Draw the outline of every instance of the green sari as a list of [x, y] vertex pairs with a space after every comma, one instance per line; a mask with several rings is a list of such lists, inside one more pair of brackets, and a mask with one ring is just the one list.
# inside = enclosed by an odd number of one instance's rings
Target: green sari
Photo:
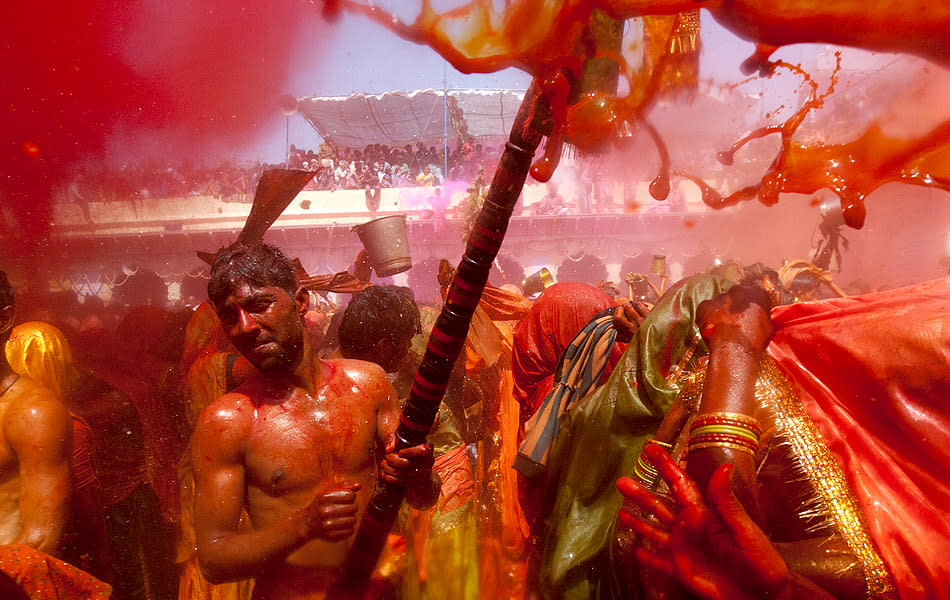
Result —
[[710, 275], [697, 275], [681, 281], [667, 291], [647, 317], [605, 384], [591, 393], [566, 415], [551, 455], [545, 495], [552, 503], [547, 522], [539, 580], [542, 596], [549, 599], [581, 600], [622, 598], [633, 592], [616, 589], [610, 555], [614, 526], [622, 498], [615, 485], [618, 478], [631, 475], [643, 445], [653, 435], [678, 393], [677, 382], [696, 360], [709, 353], [694, 322], [696, 309], [701, 302], [729, 289], [733, 282]]

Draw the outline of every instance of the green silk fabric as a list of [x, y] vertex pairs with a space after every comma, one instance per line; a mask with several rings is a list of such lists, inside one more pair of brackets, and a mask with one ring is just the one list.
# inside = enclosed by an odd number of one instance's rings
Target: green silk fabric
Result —
[[[665, 293], [645, 320], [606, 383], [592, 392], [567, 414], [552, 451], [545, 495], [552, 503], [545, 533], [539, 580], [543, 597], [549, 599], [581, 600], [635, 597], [635, 591], [617, 589], [610, 556], [614, 525], [622, 499], [614, 484], [622, 476], [630, 476], [643, 445], [655, 432], [664, 415], [676, 398], [678, 390], [667, 378], [670, 370], [678, 364], [699, 332], [694, 320], [696, 309], [701, 302], [729, 289], [732, 281], [709, 275], [696, 275], [679, 282]], [[700, 339], [689, 364], [709, 353], [705, 343]]]

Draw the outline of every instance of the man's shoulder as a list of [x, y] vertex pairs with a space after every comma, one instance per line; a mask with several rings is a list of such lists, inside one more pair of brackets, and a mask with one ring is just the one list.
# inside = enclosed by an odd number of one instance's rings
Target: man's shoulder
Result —
[[336, 377], [345, 377], [357, 381], [364, 381], [383, 380], [388, 381], [385, 371], [375, 363], [356, 359], [338, 358], [333, 359], [323, 359], [322, 364], [331, 378]]
[[53, 436], [59, 436], [71, 425], [71, 414], [55, 392], [41, 383], [26, 377], [20, 377], [14, 386], [7, 392], [11, 397], [3, 412], [3, 425], [5, 430], [10, 427], [37, 432], [43, 432]]
[[395, 394], [392, 383], [383, 369], [375, 363], [354, 359], [339, 358], [322, 361], [328, 377], [324, 378], [325, 384], [337, 390], [348, 389], [359, 392], [358, 396], [375, 403]]
[[245, 421], [249, 423], [253, 419], [254, 405], [249, 395], [241, 391], [247, 384], [245, 383], [236, 390], [222, 395], [202, 410], [196, 428], [227, 424], [229, 426], [237, 425]]
[[68, 414], [68, 410], [55, 391], [37, 381], [22, 375], [8, 392], [11, 397], [5, 413], [8, 417], [21, 412], [33, 413], [39, 413], [50, 416]]

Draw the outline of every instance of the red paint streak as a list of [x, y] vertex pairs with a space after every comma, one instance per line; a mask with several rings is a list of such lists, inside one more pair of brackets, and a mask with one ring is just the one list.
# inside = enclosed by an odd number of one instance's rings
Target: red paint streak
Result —
[[3, 47], [3, 100], [0, 104], [0, 130], [5, 135], [1, 160], [5, 167], [0, 189], [6, 207], [13, 206], [19, 221], [16, 244], [42, 245], [49, 226], [51, 192], [73, 175], [73, 169], [85, 159], [101, 159], [115, 129], [170, 132], [176, 140], [174, 147], [157, 150], [156, 159], [203, 159], [199, 151], [206, 142], [243, 144], [277, 113], [276, 97], [282, 92], [296, 35], [304, 26], [317, 36], [325, 26], [318, 17], [292, 8], [292, 3], [264, 3], [205, 0], [199, 3], [163, 2], [156, 0], [55, 0], [5, 3]]
[[840, 67], [840, 53], [836, 68], [825, 91], [819, 94], [817, 83], [798, 66], [779, 61], [774, 64], [800, 74], [812, 88], [810, 97], [795, 114], [782, 124], [762, 127], [747, 134], [733, 144], [729, 150], [718, 154], [719, 162], [728, 166], [733, 164], [735, 154], [751, 140], [774, 134], [781, 135], [781, 150], [757, 184], [744, 188], [724, 197], [697, 177], [684, 172], [676, 172], [700, 186], [704, 203], [713, 208], [721, 208], [756, 198], [766, 206], [775, 205], [782, 193], [813, 194], [823, 189], [829, 189], [839, 197], [845, 222], [853, 228], [862, 228], [866, 216], [865, 197], [886, 183], [897, 181], [914, 185], [929, 186], [950, 191], [950, 179], [940, 174], [946, 173], [946, 166], [937, 155], [950, 148], [950, 121], [945, 121], [926, 134], [914, 139], [887, 138], [876, 123], [869, 126], [857, 139], [841, 144], [801, 144], [792, 138], [809, 112], [822, 107], [826, 98], [833, 93]]

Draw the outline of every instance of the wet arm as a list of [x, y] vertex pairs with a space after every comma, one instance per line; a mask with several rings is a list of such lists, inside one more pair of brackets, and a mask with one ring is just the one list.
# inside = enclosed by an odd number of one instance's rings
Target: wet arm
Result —
[[194, 507], [199, 563], [204, 574], [212, 584], [255, 577], [267, 566], [281, 561], [308, 540], [305, 518], [296, 512], [274, 526], [251, 532], [241, 532], [239, 526], [246, 490], [243, 450], [245, 441], [242, 424], [224, 415], [209, 415], [206, 410], [194, 431], [192, 461], [195, 473], [195, 502]]
[[63, 534], [68, 515], [71, 490], [70, 469], [70, 458], [72, 446], [72, 424], [71, 417], [63, 405], [56, 399], [37, 396], [15, 413], [6, 427], [5, 434], [18, 459], [20, 482], [19, 510], [22, 523], [22, 531], [14, 543], [24, 544], [51, 555], [55, 555]]
[[[380, 382], [380, 407], [377, 413], [377, 442], [382, 448], [386, 448], [396, 430], [400, 413], [400, 409], [395, 391], [384, 377]], [[425, 509], [434, 505], [438, 500], [441, 490], [441, 478], [430, 468], [428, 477], [421, 478], [406, 488], [406, 499], [410, 506], [417, 509]]]
[[[701, 328], [710, 350], [708, 366], [698, 416], [714, 413], [735, 413], [752, 416], [756, 407], [755, 384], [760, 364], [772, 333], [766, 298], [760, 297], [763, 292], [757, 288], [744, 290], [737, 287], [710, 302], [709, 307], [700, 307]], [[735, 465], [734, 486], [737, 495], [755, 522], [761, 525], [764, 521], [755, 490], [755, 458], [752, 454], [724, 446], [690, 451], [687, 471], [701, 489], [705, 489], [713, 472], [721, 464], [730, 463]]]

